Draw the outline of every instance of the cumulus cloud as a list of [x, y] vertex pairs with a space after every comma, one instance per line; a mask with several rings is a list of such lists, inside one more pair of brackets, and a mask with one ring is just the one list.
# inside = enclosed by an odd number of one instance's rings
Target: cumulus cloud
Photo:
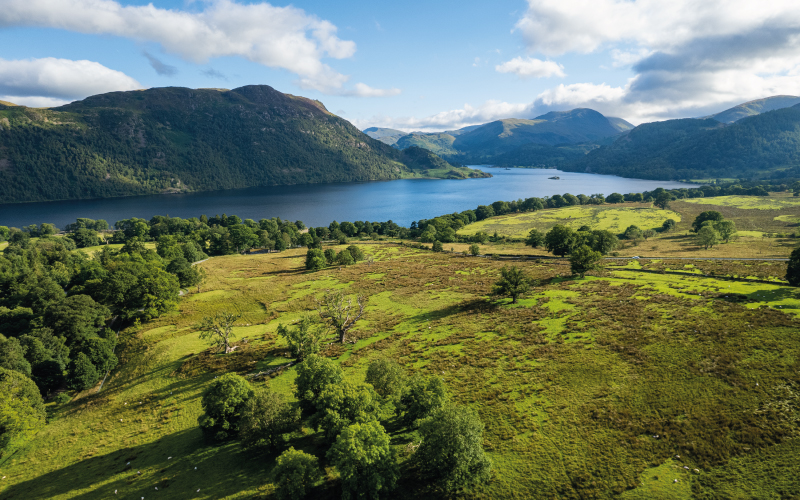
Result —
[[338, 95], [346, 96], [367, 97], [381, 97], [392, 96], [400, 94], [401, 90], [396, 88], [386, 89], [380, 89], [374, 88], [362, 83], [356, 83], [353, 90], [345, 90], [338, 93]]
[[113, 70], [95, 62], [84, 60], [74, 60], [51, 58], [15, 60], [0, 59], [0, 95], [8, 96], [4, 100], [35, 107], [54, 106], [91, 95], [114, 91], [133, 90], [143, 88], [139, 82], [119, 71]]
[[203, 10], [195, 12], [157, 8], [151, 4], [139, 6], [124, 6], [114, 0], [5, 0], [0, 11], [0, 26], [34, 26], [63, 29], [82, 33], [110, 35], [158, 43], [164, 51], [195, 63], [205, 63], [215, 57], [238, 56], [265, 66], [284, 69], [298, 75], [299, 86], [329, 93], [340, 92], [348, 77], [339, 73], [323, 62], [323, 58], [343, 59], [351, 57], [356, 51], [356, 43], [338, 38], [337, 29], [333, 24], [292, 6], [278, 7], [265, 3], [240, 4], [232, 0], [209, 0]]
[[167, 76], [172, 76], [176, 75], [178, 71], [176, 67], [171, 65], [166, 64], [146, 51], [144, 51], [143, 54], [148, 60], [151, 66], [156, 72], [158, 75]]
[[513, 73], [517, 75], [521, 78], [528, 78], [532, 77], [539, 78], [546, 78], [554, 76], [565, 77], [566, 75], [563, 70], [563, 66], [553, 61], [545, 61], [529, 57], [525, 58], [517, 57], [496, 66], [495, 70], [501, 73]]
[[[800, 94], [800, 84], [795, 77], [800, 71], [800, 11], [794, 1], [778, 0], [757, 3], [750, 0], [678, 0], [667, 2], [659, 0], [528, 0], [528, 10], [514, 28], [524, 37], [529, 52], [553, 57], [568, 53], [610, 52], [614, 67], [630, 67], [633, 73], [630, 81], [612, 92], [605, 90], [599, 105], [634, 122], [648, 121], [683, 116], [698, 116], [752, 99], [778, 94]], [[591, 106], [597, 98], [585, 83], [550, 89], [541, 99], [562, 99], [564, 103]], [[582, 103], [575, 98], [585, 93], [588, 99]]]

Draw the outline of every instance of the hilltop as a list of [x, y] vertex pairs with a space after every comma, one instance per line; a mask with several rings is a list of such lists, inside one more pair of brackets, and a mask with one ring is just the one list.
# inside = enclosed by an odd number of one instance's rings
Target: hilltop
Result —
[[729, 124], [750, 116], [754, 116], [766, 112], [793, 106], [800, 103], [800, 97], [784, 95], [780, 95], [746, 102], [708, 117], [714, 119], [720, 122]]
[[364, 135], [347, 121], [329, 112], [321, 102], [280, 92], [263, 85], [232, 89], [193, 89], [174, 87], [102, 94], [56, 108], [3, 107], [0, 112], [0, 203], [109, 197], [170, 192], [201, 191], [259, 186], [380, 180], [436, 175], [453, 178], [483, 175], [467, 169], [456, 169], [430, 153], [405, 153]]

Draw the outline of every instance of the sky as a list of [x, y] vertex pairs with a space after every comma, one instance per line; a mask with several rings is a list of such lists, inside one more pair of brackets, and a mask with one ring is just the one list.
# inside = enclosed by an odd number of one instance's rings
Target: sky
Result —
[[383, 2], [374, 0], [299, 0], [291, 3], [233, 0], [2, 0], [0, 11], [0, 100], [36, 107], [56, 106], [99, 93], [169, 86], [231, 89], [246, 85], [267, 84], [282, 92], [320, 100], [328, 109], [363, 129], [371, 126], [428, 131], [448, 130], [505, 118], [531, 118], [550, 111], [587, 107], [637, 124], [674, 118], [706, 116], [746, 101], [776, 95], [800, 95], [800, 5], [794, 0], [485, 0]]

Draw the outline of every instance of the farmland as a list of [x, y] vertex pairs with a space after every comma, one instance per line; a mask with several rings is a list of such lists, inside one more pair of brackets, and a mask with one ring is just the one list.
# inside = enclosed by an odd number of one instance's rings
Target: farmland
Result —
[[[582, 279], [571, 279], [567, 261], [534, 257], [518, 263], [538, 284], [515, 305], [489, 295], [503, 262], [414, 249], [387, 241], [359, 244], [372, 261], [310, 273], [304, 270], [305, 249], [266, 254], [216, 257], [201, 264], [208, 274], [207, 282], [181, 299], [178, 311], [120, 332], [120, 365], [99, 393], [93, 389], [64, 404], [49, 403], [50, 424], [2, 465], [2, 498], [108, 498], [117, 490], [122, 498], [268, 498], [273, 490], [274, 456], [244, 451], [234, 442], [215, 447], [205, 442], [197, 425], [201, 393], [215, 377], [230, 370], [246, 375], [291, 362], [284, 342], [274, 333], [278, 327], [313, 312], [313, 298], [330, 287], [370, 297], [367, 314], [353, 331], [354, 345], [331, 344], [323, 353], [343, 366], [347, 379], [362, 382], [368, 362], [384, 356], [398, 361], [409, 372], [440, 375], [458, 402], [476, 410], [485, 424], [484, 445], [495, 466], [490, 481], [462, 495], [471, 498], [648, 498], [791, 497], [800, 491], [798, 371], [800, 355], [800, 295], [779, 280], [785, 273], [785, 263], [630, 260], [607, 261], [606, 270]], [[216, 354], [199, 340], [196, 325], [204, 316], [223, 310], [238, 310], [244, 315], [235, 329], [240, 350], [228, 355]], [[307, 426], [292, 436], [290, 445], [318, 455], [327, 467], [314, 497], [338, 498], [336, 470], [326, 464], [319, 434]], [[399, 488], [389, 497], [435, 496], [405, 464]], [[417, 432], [390, 422], [387, 426], [402, 463], [406, 464]], [[256, 384], [293, 398], [294, 367]]]

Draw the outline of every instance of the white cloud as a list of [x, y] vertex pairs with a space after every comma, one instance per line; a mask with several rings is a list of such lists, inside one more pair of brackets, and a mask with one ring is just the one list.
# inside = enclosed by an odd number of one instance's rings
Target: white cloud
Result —
[[84, 60], [74, 60], [50, 58], [14, 60], [0, 59], [0, 95], [8, 96], [5, 100], [20, 104], [36, 107], [55, 106], [91, 95], [114, 91], [133, 90], [143, 88], [139, 82], [119, 71], [113, 70], [95, 62]]
[[5, 0], [0, 11], [0, 26], [33, 26], [64, 29], [81, 33], [111, 35], [158, 43], [164, 51], [195, 63], [205, 63], [214, 58], [226, 56], [238, 56], [269, 67], [285, 69], [299, 76], [298, 85], [328, 93], [338, 93], [349, 78], [322, 62], [325, 57], [337, 59], [349, 58], [356, 52], [355, 42], [338, 39], [335, 25], [294, 7], [278, 7], [265, 3], [241, 4], [231, 0], [209, 0], [202, 11], [194, 12], [156, 8], [151, 4], [140, 6], [124, 6], [113, 0]]
[[392, 96], [400, 94], [401, 90], [396, 88], [386, 89], [376, 89], [362, 83], [356, 83], [352, 91], [345, 91], [339, 94], [345, 96], [370, 97], [381, 97]]
[[563, 66], [553, 61], [544, 61], [529, 57], [525, 58], [517, 57], [496, 66], [495, 70], [501, 73], [513, 73], [517, 75], [521, 78], [527, 78], [531, 77], [540, 78], [548, 78], [553, 76], [564, 77], [566, 76], [563, 70]]

